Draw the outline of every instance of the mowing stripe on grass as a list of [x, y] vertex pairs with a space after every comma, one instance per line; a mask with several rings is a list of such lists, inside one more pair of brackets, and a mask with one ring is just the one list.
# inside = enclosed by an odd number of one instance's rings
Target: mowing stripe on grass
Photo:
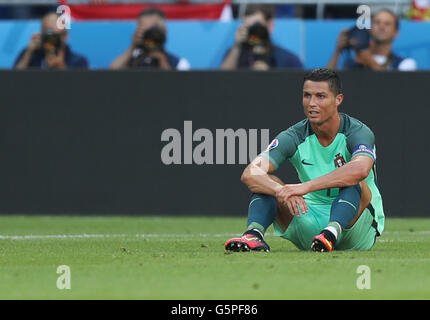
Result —
[[[180, 238], [211, 237], [231, 237], [238, 236], [238, 233], [229, 233], [207, 234], [199, 233], [201, 234], [190, 234], [185, 234], [114, 234], [74, 234], [52, 235], [0, 235], [0, 240], [27, 240], [60, 239], [69, 239], [112, 238], [150, 238], [165, 239]], [[384, 235], [410, 234], [411, 235], [425, 235], [430, 234], [430, 230], [423, 230], [419, 231], [385, 231]], [[396, 240], [377, 239], [378, 241], [385, 242], [391, 242]], [[276, 235], [273, 233], [266, 233], [266, 235], [272, 236]]]

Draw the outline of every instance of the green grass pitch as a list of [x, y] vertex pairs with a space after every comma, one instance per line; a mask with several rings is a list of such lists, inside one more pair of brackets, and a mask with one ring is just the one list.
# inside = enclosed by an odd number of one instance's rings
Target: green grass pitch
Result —
[[[247, 218], [205, 217], [167, 217], [15, 216], [0, 216], [0, 299], [188, 299], [256, 299], [430, 299], [430, 219], [407, 218], [389, 218], [386, 222], [386, 229], [370, 252], [340, 251], [328, 253], [300, 252], [288, 241], [274, 236], [272, 227], [268, 230], [267, 241], [273, 250], [269, 253], [257, 252], [225, 253], [223, 246], [226, 239], [241, 234]], [[70, 289], [57, 289], [57, 281], [61, 274], [56, 274], [59, 265], [70, 266]], [[362, 274], [356, 271], [360, 265], [368, 266], [370, 271], [370, 289], [358, 289], [357, 280]]]

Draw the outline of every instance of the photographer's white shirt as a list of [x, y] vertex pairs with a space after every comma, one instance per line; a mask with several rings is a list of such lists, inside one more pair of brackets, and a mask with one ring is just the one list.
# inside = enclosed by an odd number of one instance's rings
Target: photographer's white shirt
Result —
[[[401, 61], [398, 67], [398, 70], [401, 71], [414, 71], [417, 69], [417, 65], [415, 60], [411, 58], [405, 58], [405, 59]], [[380, 65], [382, 65], [387, 62], [387, 57], [383, 55], [373, 55], [374, 60]]]
[[176, 66], [176, 70], [182, 71], [186, 71], [191, 69], [191, 66], [188, 60], [184, 58], [180, 58], [178, 64]]

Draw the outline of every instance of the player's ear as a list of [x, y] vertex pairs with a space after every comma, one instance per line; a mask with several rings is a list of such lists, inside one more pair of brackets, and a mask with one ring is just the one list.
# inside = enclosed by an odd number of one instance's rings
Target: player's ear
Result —
[[343, 102], [344, 96], [344, 95], [340, 93], [340, 94], [337, 95], [335, 99], [335, 102], [337, 107]]

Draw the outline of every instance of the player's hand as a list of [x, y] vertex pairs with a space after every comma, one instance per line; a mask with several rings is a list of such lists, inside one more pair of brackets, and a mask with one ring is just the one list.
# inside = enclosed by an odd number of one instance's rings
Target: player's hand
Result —
[[[292, 196], [287, 199], [283, 198], [279, 198], [277, 199], [280, 204], [281, 202], [281, 206], [288, 207], [290, 214], [294, 216], [300, 217], [300, 212], [301, 210], [302, 214], [304, 214], [308, 212], [308, 208], [305, 199], [301, 196]], [[300, 211], [299, 210], [300, 207]]]
[[301, 196], [308, 193], [308, 191], [303, 183], [298, 184], [287, 184], [282, 186], [276, 194], [277, 201], [283, 205], [288, 207], [289, 210], [292, 215], [300, 216], [299, 207], [303, 214], [308, 213], [308, 208], [305, 199]]
[[302, 196], [308, 193], [309, 192], [305, 184], [303, 183], [299, 183], [297, 184], [287, 184], [283, 185], [281, 189], [280, 188], [277, 194], [277, 195], [286, 199], [290, 197], [291, 196]]

